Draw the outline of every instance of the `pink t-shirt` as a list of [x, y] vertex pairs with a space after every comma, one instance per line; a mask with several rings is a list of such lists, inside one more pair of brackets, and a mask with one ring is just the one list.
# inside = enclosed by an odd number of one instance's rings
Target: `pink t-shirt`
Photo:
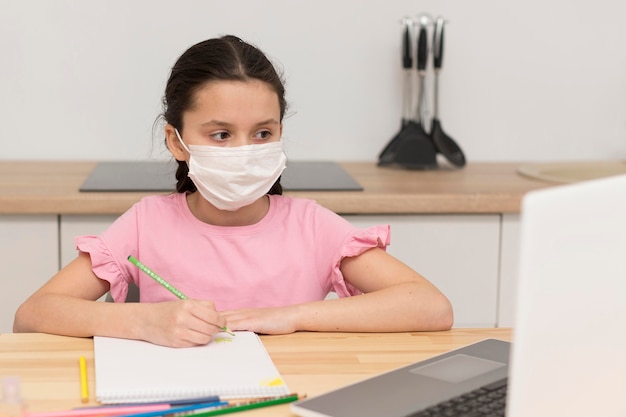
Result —
[[214, 301], [218, 310], [281, 306], [323, 299], [330, 290], [342, 297], [361, 293], [344, 280], [339, 268], [342, 258], [356, 256], [373, 247], [387, 248], [390, 236], [388, 224], [363, 229], [357, 228], [335, 213], [320, 206], [312, 200], [271, 195], [269, 211], [260, 222], [248, 226], [226, 227], [207, 224], [195, 218], [188, 207], [185, 193], [177, 193], [169, 195], [145, 197], [121, 216], [100, 236], [79, 236], [75, 240], [78, 251], [90, 253], [94, 274], [110, 283], [110, 293], [115, 301], [125, 301], [130, 281], [140, 288], [140, 302], [155, 302], [177, 299], [174, 295], [128, 261], [131, 254], [190, 298]]

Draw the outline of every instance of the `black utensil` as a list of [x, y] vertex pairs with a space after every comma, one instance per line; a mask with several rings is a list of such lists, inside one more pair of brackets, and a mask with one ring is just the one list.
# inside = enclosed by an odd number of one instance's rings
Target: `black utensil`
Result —
[[383, 166], [395, 163], [409, 169], [430, 169], [436, 166], [436, 153], [430, 139], [420, 124], [411, 119], [412, 110], [413, 86], [412, 77], [413, 55], [412, 43], [413, 21], [405, 17], [403, 21], [403, 35], [402, 39], [403, 47], [402, 64], [404, 73], [403, 112], [401, 130], [393, 137], [380, 154], [378, 165]]
[[419, 86], [415, 116], [415, 120], [421, 127], [423, 132], [427, 135], [424, 128], [424, 124], [422, 119], [425, 96], [425, 80], [427, 61], [428, 56], [427, 27], [430, 18], [421, 15], [417, 43], [417, 73], [419, 82]]
[[403, 90], [402, 119], [400, 129], [396, 135], [391, 139], [379, 155], [379, 165], [388, 165], [393, 163], [395, 154], [394, 149], [397, 147], [399, 138], [402, 134], [408, 123], [410, 118], [411, 105], [410, 105], [412, 86], [411, 71], [413, 63], [413, 54], [411, 44], [412, 21], [407, 17], [402, 20], [403, 31], [402, 36], [402, 63], [404, 75], [403, 82]]
[[420, 19], [419, 26], [416, 52], [417, 62], [416, 66], [419, 82], [419, 89], [416, 109], [413, 113], [415, 117], [407, 123], [407, 129], [411, 131], [412, 139], [396, 157], [396, 162], [410, 169], [433, 169], [437, 168], [436, 149], [430, 137], [424, 128], [421, 117], [424, 98], [424, 81], [428, 56], [427, 31], [428, 19], [424, 17]]
[[458, 167], [463, 167], [466, 163], [465, 157], [463, 152], [457, 143], [443, 131], [439, 118], [438, 109], [438, 91], [439, 75], [442, 66], [443, 52], [444, 28], [444, 18], [438, 17], [435, 23], [435, 27], [433, 37], [433, 44], [434, 56], [433, 63], [435, 75], [434, 78], [434, 115], [431, 124], [431, 129], [430, 134], [433, 142], [438, 152], [442, 154], [450, 163]]
[[411, 104], [413, 87], [412, 69], [413, 65], [412, 36], [412, 32], [413, 22], [406, 17], [403, 22], [404, 29], [403, 36], [403, 54], [402, 61], [404, 77], [403, 83], [404, 89], [403, 87], [402, 125], [403, 129], [407, 124], [411, 117], [410, 113], [412, 108]]

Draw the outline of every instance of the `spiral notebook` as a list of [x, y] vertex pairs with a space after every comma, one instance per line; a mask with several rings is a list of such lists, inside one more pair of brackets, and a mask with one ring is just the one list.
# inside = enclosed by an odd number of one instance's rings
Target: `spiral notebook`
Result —
[[212, 342], [208, 345], [185, 348], [172, 348], [156, 345], [143, 341], [95, 336], [94, 341], [96, 399], [103, 404], [130, 403], [137, 403], [195, 398], [216, 395], [224, 399], [253, 398], [285, 395], [289, 393], [288, 389], [258, 336], [252, 332], [235, 332], [235, 337], [225, 333], [218, 333]]

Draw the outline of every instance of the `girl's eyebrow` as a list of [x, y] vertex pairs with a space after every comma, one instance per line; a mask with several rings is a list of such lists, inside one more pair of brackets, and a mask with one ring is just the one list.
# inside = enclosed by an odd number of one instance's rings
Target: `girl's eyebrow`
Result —
[[[205, 126], [216, 125], [222, 127], [231, 127], [232, 125], [231, 123], [223, 121], [215, 120], [210, 120], [201, 124], [201, 126]], [[271, 124], [279, 125], [280, 123], [279, 121], [273, 118], [271, 118], [257, 123], [256, 122], [255, 126], [261, 126]]]
[[277, 120], [273, 118], [271, 118], [264, 121], [260, 122], [256, 124], [258, 126], [272, 124], [279, 124], [281, 123]]
[[209, 121], [202, 123], [201, 126], [206, 126], [215, 125], [225, 127], [230, 127], [231, 125], [230, 123], [222, 121], [216, 120], [209, 120]]

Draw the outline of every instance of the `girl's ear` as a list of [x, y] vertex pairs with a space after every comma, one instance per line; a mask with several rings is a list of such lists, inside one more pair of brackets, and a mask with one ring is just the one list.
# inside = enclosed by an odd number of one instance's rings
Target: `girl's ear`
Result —
[[165, 129], [166, 143], [169, 150], [177, 161], [188, 161], [189, 157], [188, 153], [183, 147], [181, 143], [176, 134], [175, 128], [170, 124], [166, 124]]

